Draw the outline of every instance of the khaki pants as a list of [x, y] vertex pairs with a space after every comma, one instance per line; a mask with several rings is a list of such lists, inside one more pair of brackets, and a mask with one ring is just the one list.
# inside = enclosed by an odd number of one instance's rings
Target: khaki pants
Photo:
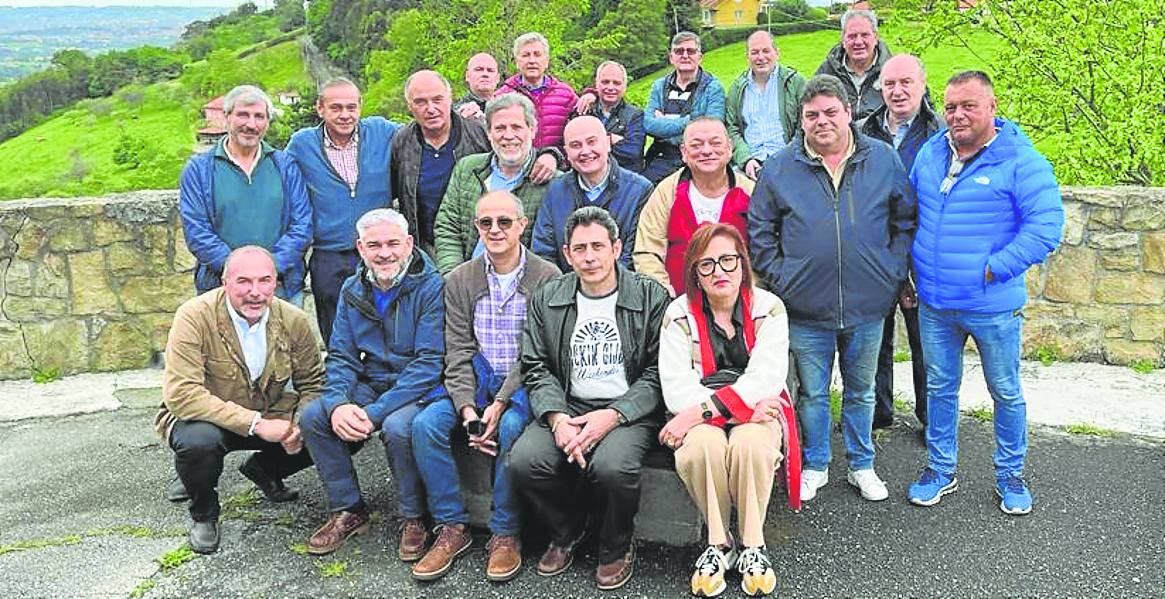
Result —
[[729, 431], [706, 424], [699, 424], [690, 430], [675, 455], [676, 470], [707, 522], [709, 545], [724, 545], [728, 543], [728, 527], [733, 506], [737, 507], [739, 540], [744, 547], [760, 547], [765, 545], [763, 527], [777, 467], [781, 459], [781, 426], [778, 420], [765, 423], [749, 423], [731, 427]]

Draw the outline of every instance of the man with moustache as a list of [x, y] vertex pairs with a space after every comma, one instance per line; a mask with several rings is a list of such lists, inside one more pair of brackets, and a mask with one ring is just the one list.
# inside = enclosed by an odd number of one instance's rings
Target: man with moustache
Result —
[[489, 145], [485, 130], [479, 125], [451, 112], [452, 88], [447, 79], [435, 71], [423, 70], [415, 73], [406, 80], [404, 94], [414, 121], [400, 128], [392, 138], [392, 166], [393, 186], [399, 210], [406, 218], [418, 244], [427, 254], [432, 254], [435, 246], [434, 224], [437, 212], [449, 182], [455, 163], [466, 156], [488, 151]]
[[757, 31], [747, 38], [747, 56], [749, 68], [731, 84], [726, 96], [725, 120], [733, 146], [733, 165], [755, 181], [764, 162], [787, 144], [798, 130], [800, 99], [806, 80], [793, 69], [779, 64], [779, 51], [771, 34], [765, 31]]
[[626, 102], [625, 97], [628, 77], [624, 66], [616, 61], [605, 61], [596, 68], [594, 87], [582, 95], [589, 98], [589, 94], [596, 94], [598, 101], [591, 104], [583, 114], [599, 118], [608, 134], [611, 148], [611, 154], [623, 168], [638, 173], [644, 169], [644, 150], [646, 135], [643, 110]]
[[878, 37], [878, 19], [871, 10], [846, 10], [840, 19], [842, 37], [840, 42], [831, 49], [815, 73], [832, 75], [841, 81], [848, 97], [853, 121], [859, 122], [883, 104], [879, 76], [881, 68], [891, 55], [890, 48]]
[[305, 273], [303, 257], [313, 236], [312, 209], [300, 167], [286, 152], [275, 149], [263, 140], [275, 111], [270, 99], [259, 87], [242, 85], [232, 89], [224, 96], [224, 110], [227, 120], [227, 136], [210, 150], [192, 157], [183, 169], [180, 180], [179, 207], [186, 245], [198, 262], [194, 272], [195, 288], [200, 294], [220, 286], [226, 260], [232, 250], [247, 245], [257, 245], [270, 251], [275, 259], [278, 282], [275, 294], [300, 306]]
[[370, 526], [370, 510], [363, 500], [351, 455], [379, 430], [397, 488], [396, 496], [402, 522], [398, 553], [403, 562], [415, 561], [423, 555], [429, 536], [425, 524], [425, 491], [411, 445], [412, 420], [428, 403], [446, 397], [440, 379], [445, 350], [443, 280], [428, 257], [416, 248], [405, 218], [393, 209], [375, 209], [364, 214], [357, 222], [357, 248], [364, 264], [343, 285], [326, 363], [328, 381], [320, 399], [308, 407], [301, 419], [305, 444], [315, 462], [326, 493], [330, 517], [308, 540], [307, 551], [316, 556], [336, 551], [351, 535], [367, 533]]
[[468, 119], [479, 119], [483, 117], [486, 102], [493, 96], [500, 82], [500, 73], [497, 61], [491, 54], [482, 52], [474, 55], [468, 60], [464, 78], [469, 91], [453, 105], [453, 109], [462, 117]]
[[569, 122], [564, 131], [566, 155], [572, 170], [551, 182], [534, 224], [531, 248], [536, 254], [555, 263], [562, 271], [570, 268], [562, 249], [566, 244], [564, 226], [567, 219], [575, 210], [584, 206], [597, 206], [606, 210], [614, 217], [619, 228], [622, 251], [619, 257], [620, 264], [630, 268], [639, 214], [653, 186], [641, 176], [620, 166], [613, 158], [609, 135], [598, 118], [591, 116], [580, 116]]
[[361, 117], [361, 93], [355, 84], [344, 78], [333, 78], [323, 85], [315, 108], [322, 122], [319, 126], [302, 129], [291, 136], [287, 150], [302, 170], [311, 201], [314, 237], [309, 265], [317, 321], [325, 346], [330, 338], [340, 289], [344, 281], [353, 274], [359, 261], [356, 249], [356, 219], [369, 210], [388, 206], [392, 196], [389, 174], [389, 143], [398, 125], [379, 116]]
[[831, 421], [829, 389], [835, 356], [839, 356], [842, 379], [842, 429], [849, 465], [847, 480], [870, 502], [888, 498], [886, 486], [875, 472], [872, 427], [874, 408], [874, 378], [884, 319], [890, 310], [907, 275], [908, 253], [915, 222], [915, 198], [899, 156], [890, 146], [860, 134], [852, 121], [850, 107], [842, 82], [830, 75], [817, 75], [807, 83], [801, 102], [802, 130], [792, 143], [766, 163], [749, 208], [748, 225], [754, 267], [770, 289], [784, 301], [789, 317], [789, 337], [800, 382], [798, 401], [804, 452], [801, 500], [811, 500], [828, 481]]
[[[521, 199], [528, 219], [535, 219], [548, 186], [534, 181], [533, 171], [537, 156], [532, 144], [537, 125], [534, 106], [527, 97], [521, 94], [510, 93], [498, 96], [487, 103], [485, 113], [486, 130], [492, 151], [468, 156], [457, 162], [435, 218], [435, 260], [440, 271], [445, 275], [461, 263], [481, 254], [484, 250], [473, 222], [475, 206], [478, 198], [490, 191], [509, 191]], [[527, 230], [522, 237], [522, 243], [528, 245], [531, 231]]]

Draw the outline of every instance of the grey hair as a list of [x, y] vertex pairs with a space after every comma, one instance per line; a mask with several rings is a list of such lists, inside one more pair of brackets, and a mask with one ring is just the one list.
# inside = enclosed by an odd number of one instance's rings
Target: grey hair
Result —
[[601, 224], [607, 231], [610, 242], [614, 243], [619, 237], [619, 230], [617, 220], [606, 210], [597, 206], [584, 206], [571, 213], [566, 220], [564, 226], [566, 244], [569, 246], [573, 232], [576, 228], [593, 224]]
[[318, 94], [322, 98], [327, 90], [337, 87], [348, 86], [355, 88], [359, 91], [359, 87], [351, 80], [345, 77], [339, 76], [330, 78], [319, 87]]
[[672, 38], [670, 44], [670, 48], [675, 48], [680, 44], [689, 41], [694, 41], [698, 50], [702, 51], [702, 41], [698, 34], [688, 31], [682, 31], [675, 34]]
[[522, 107], [526, 123], [531, 129], [537, 129], [537, 118], [534, 105], [527, 97], [519, 93], [507, 93], [495, 97], [487, 101], [484, 111], [484, 115], [487, 129], [492, 126], [492, 118], [498, 112], [516, 106]]
[[993, 84], [991, 79], [987, 73], [977, 70], [968, 70], [957, 73], [948, 79], [946, 86], [958, 85], [973, 81], [977, 81], [987, 88], [987, 90], [993, 93]]
[[850, 105], [847, 93], [842, 83], [837, 77], [826, 74], [822, 74], [813, 76], [806, 84], [800, 102], [802, 108], [814, 98], [818, 96], [823, 96], [838, 98], [845, 106], [849, 107]]
[[410, 99], [410, 90], [414, 81], [419, 75], [426, 74], [431, 74], [436, 75], [452, 100], [452, 85], [446, 77], [437, 71], [429, 70], [422, 70], [412, 73], [406, 80], [404, 86], [404, 97], [407, 103]]
[[621, 72], [624, 79], [624, 83], [628, 83], [628, 75], [625, 66], [618, 62], [613, 60], [607, 60], [600, 63], [595, 70], [595, 78], [597, 82], [599, 74], [604, 68], [611, 67], [617, 67]]
[[850, 9], [843, 14], [840, 20], [841, 28], [843, 35], [849, 21], [856, 17], [864, 18], [870, 23], [874, 33], [878, 33], [878, 21], [874, 11], [861, 9], [857, 10]]
[[276, 272], [275, 260], [273, 254], [266, 248], [256, 245], [246, 245], [232, 250], [224, 262], [223, 270], [221, 278], [225, 284], [226, 278], [232, 264], [236, 257], [244, 254], [257, 253], [264, 255], [270, 260], [271, 264], [272, 272]]
[[512, 201], [516, 209], [518, 217], [520, 218], [525, 216], [525, 209], [523, 201], [517, 196], [510, 191], [502, 190], [498, 190], [485, 193], [478, 198], [475, 203], [475, 213], [477, 207], [487, 198], [494, 196], [502, 196]]
[[364, 233], [371, 227], [380, 224], [391, 224], [399, 226], [405, 235], [409, 234], [409, 225], [407, 219], [399, 212], [389, 207], [370, 210], [362, 215], [356, 223], [356, 227], [359, 237], [363, 238]]
[[532, 43], [539, 43], [548, 55], [550, 50], [549, 43], [546, 37], [540, 33], [536, 32], [529, 32], [519, 36], [514, 40], [513, 47], [513, 54], [515, 59], [522, 47]]
[[223, 105], [223, 110], [225, 114], [232, 114], [237, 105], [247, 105], [262, 102], [266, 105], [268, 119], [273, 120], [283, 113], [276, 109], [270, 97], [261, 89], [253, 85], [239, 85], [232, 89], [224, 96]]

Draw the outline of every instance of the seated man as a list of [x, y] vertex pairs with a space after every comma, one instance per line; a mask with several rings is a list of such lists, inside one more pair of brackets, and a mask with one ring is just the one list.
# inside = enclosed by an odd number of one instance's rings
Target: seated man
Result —
[[[237, 450], [258, 450], [238, 469], [261, 489], [270, 501], [294, 501], [299, 493], [285, 488], [282, 479], [312, 464], [309, 454], [303, 451], [296, 413], [322, 393], [324, 374], [319, 351], [307, 314], [274, 296], [277, 280], [275, 261], [267, 250], [257, 246], [243, 246], [231, 252], [224, 263], [222, 287], [186, 301], [176, 312], [167, 343], [163, 381], [163, 406], [156, 419], [157, 430], [175, 452], [175, 468], [192, 501], [189, 510], [194, 523], [188, 541], [193, 552], [214, 553], [220, 544], [218, 495], [216, 489], [226, 453]], [[298, 395], [285, 390], [289, 381], [293, 383]]]
[[564, 131], [567, 158], [573, 170], [552, 181], [534, 224], [531, 249], [538, 255], [557, 264], [561, 270], [570, 268], [561, 250], [566, 244], [564, 225], [568, 217], [577, 209], [584, 206], [598, 206], [608, 211], [615, 219], [621, 233], [622, 249], [618, 262], [631, 269], [631, 259], [639, 213], [652, 189], [652, 185], [641, 176], [622, 167], [613, 159], [611, 145], [602, 123], [594, 116], [581, 116], [569, 122]]
[[414, 421], [413, 444], [428, 494], [428, 505], [440, 532], [432, 548], [413, 569], [414, 578], [431, 581], [444, 575], [457, 557], [472, 541], [468, 528], [468, 517], [451, 451], [451, 434], [459, 426], [467, 430], [470, 447], [497, 459], [493, 488], [494, 511], [489, 524], [493, 535], [488, 545], [487, 579], [497, 582], [509, 580], [518, 574], [522, 561], [518, 535], [521, 529], [519, 505], [509, 480], [506, 455], [531, 418], [518, 359], [521, 328], [525, 320], [527, 298], [545, 281], [559, 274], [553, 264], [526, 250], [519, 242], [527, 223], [520, 200], [508, 191], [486, 193], [477, 203], [475, 224], [487, 249], [483, 255], [457, 267], [447, 278], [444, 295], [446, 307], [446, 357], [445, 384], [450, 397], [429, 405]]
[[376, 431], [380, 429], [394, 479], [398, 484], [398, 503], [403, 521], [399, 550], [400, 558], [407, 562], [421, 558], [429, 536], [423, 524], [424, 490], [411, 445], [411, 421], [426, 403], [445, 394], [439, 384], [444, 348], [444, 305], [442, 299], [443, 280], [428, 257], [415, 248], [405, 217], [392, 209], [375, 209], [364, 214], [357, 222], [357, 248], [364, 263], [342, 288], [327, 358], [327, 385], [320, 400], [308, 408], [302, 418], [304, 441], [315, 462], [327, 494], [330, 517], [308, 540], [308, 552], [319, 556], [337, 550], [352, 535], [369, 531], [369, 512], [362, 499], [351, 455]]
[[536, 425], [528, 426], [511, 451], [510, 462], [514, 486], [529, 502], [552, 540], [537, 566], [538, 573], [547, 577], [563, 573], [573, 561], [573, 554], [584, 534], [590, 505], [578, 499], [578, 482], [584, 482], [603, 506], [599, 515], [597, 584], [600, 590], [618, 589], [632, 577], [634, 565], [634, 519], [639, 507], [640, 471], [644, 454], [654, 444], [661, 417], [661, 395], [658, 368], [659, 333], [669, 299], [666, 290], [653, 280], [615, 264], [621, 250], [616, 221], [603, 209], [590, 206], [578, 209], [565, 223], [568, 245], [563, 249], [575, 271], [551, 280], [535, 291], [529, 302], [520, 358]]

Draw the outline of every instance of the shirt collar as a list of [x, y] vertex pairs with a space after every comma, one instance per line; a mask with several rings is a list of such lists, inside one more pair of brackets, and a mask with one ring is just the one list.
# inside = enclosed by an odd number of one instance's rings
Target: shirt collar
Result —
[[[481, 254], [484, 258], [487, 275], [500, 276], [496, 271], [496, 269], [488, 252], [488, 251]], [[520, 253], [520, 260], [516, 272], [521, 273], [523, 272], [526, 265], [527, 259], [526, 249], [524, 245], [519, 245]]]
[[242, 316], [236, 311], [228, 298], [224, 298], [229, 315], [234, 325], [242, 331], [247, 332], [255, 330], [256, 328], [265, 329], [270, 313], [270, 307], [265, 308], [259, 322], [254, 325], [250, 324], [245, 317]]
[[[994, 135], [980, 148], [973, 154], [962, 162], [966, 162], [972, 158], [980, 154], [997, 139], [1000, 131], [1000, 127], [994, 127]], [[953, 140], [949, 128], [945, 136], [950, 150], [952, 159], [957, 161], [959, 154], [958, 149]]]
[[536, 154], [532, 146], [529, 155], [518, 174], [513, 177], [506, 176], [501, 170], [498, 161], [498, 157], [496, 152], [492, 152], [490, 164], [492, 172], [503, 179], [508, 181], [512, 180], [516, 180], [521, 177], [526, 173], [533, 162]]
[[601, 189], [605, 187], [609, 181], [611, 173], [611, 168], [609, 162], [601, 179], [596, 185], [588, 185], [584, 178], [580, 173], [577, 177], [577, 181], [580, 188], [585, 192], [589, 192]]
[[350, 142], [348, 146], [341, 147], [336, 144], [331, 139], [326, 125], [321, 125], [323, 129], [323, 134], [325, 145], [331, 149], [338, 150], [345, 150], [355, 148], [358, 146], [359, 140], [359, 124], [354, 131]]
[[[225, 158], [238, 166], [238, 161], [230, 151], [227, 144], [229, 140], [229, 135], [223, 137], [216, 150], [217, 155]], [[272, 151], [272, 148], [265, 140], [261, 141], [255, 162], [256, 166], [262, 160], [265, 155]]]
[[[848, 55], [843, 52], [842, 62], [843, 66], [847, 72], [857, 76], [857, 72], [850, 65]], [[861, 76], [865, 76], [868, 75], [872, 67], [877, 64], [879, 56], [878, 55], [878, 48], [875, 47], [872, 60], [869, 67], [865, 70]]]
[[[882, 125], [886, 131], [892, 134], [896, 133], [896, 130], [890, 128], [890, 112], [888, 109], [883, 113]], [[921, 105], [919, 110], [913, 116], [899, 124], [899, 128], [909, 129], [910, 127], [921, 111]]]
[[397, 274], [393, 278], [385, 289], [381, 289], [379, 285], [374, 271], [370, 268], [366, 268], [365, 278], [372, 286], [375, 290], [387, 291], [398, 285], [406, 275], [411, 264], [413, 256], [411, 255], [406, 258]]
[[[808, 143], [807, 136], [804, 140], [804, 148], [808, 156], [819, 161], [823, 162], [823, 155], [816, 152]], [[843, 161], [847, 160], [854, 155], [856, 147], [854, 136], [851, 129], [851, 133], [849, 143], [845, 156], [843, 157]]]

